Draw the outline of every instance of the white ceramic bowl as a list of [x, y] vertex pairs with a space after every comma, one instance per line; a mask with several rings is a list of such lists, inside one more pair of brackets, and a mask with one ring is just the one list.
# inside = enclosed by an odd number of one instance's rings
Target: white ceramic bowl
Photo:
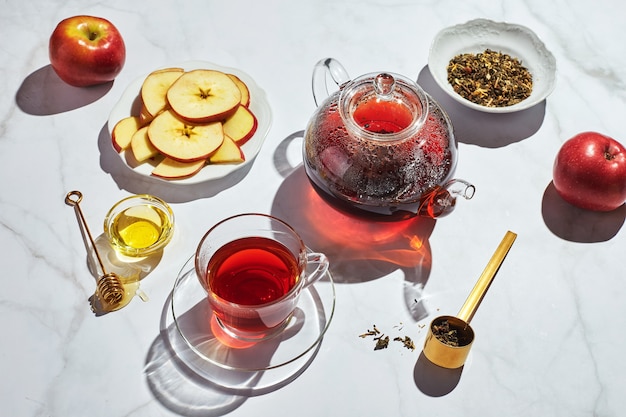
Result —
[[[477, 19], [441, 30], [433, 40], [430, 50], [428, 64], [431, 74], [440, 87], [455, 100], [466, 106], [480, 111], [494, 113], [509, 113], [529, 108], [541, 102], [553, 91], [556, 78], [556, 63], [555, 58], [538, 36], [528, 28], [520, 25], [483, 19]], [[507, 54], [519, 59], [532, 75], [533, 81], [533, 87], [531, 95], [524, 100], [511, 106], [501, 107], [488, 107], [474, 103], [464, 98], [453, 90], [447, 79], [447, 67], [451, 59], [462, 53], [476, 53], [483, 52], [487, 49]]]

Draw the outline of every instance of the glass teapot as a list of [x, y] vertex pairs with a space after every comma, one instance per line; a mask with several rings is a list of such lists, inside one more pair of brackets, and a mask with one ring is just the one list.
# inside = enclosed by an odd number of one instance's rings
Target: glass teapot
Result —
[[[303, 146], [304, 171], [319, 194], [334, 205], [364, 214], [374, 214], [399, 219], [422, 215], [434, 218], [448, 214], [454, 208], [457, 196], [472, 199], [476, 187], [466, 181], [452, 178], [457, 164], [457, 147], [449, 118], [436, 102], [414, 82], [403, 76], [391, 73], [371, 73], [351, 80], [343, 66], [334, 58], [327, 58], [318, 62], [314, 68], [312, 83], [314, 99], [318, 107], [307, 125]], [[331, 95], [328, 91], [328, 76], [340, 88]]]

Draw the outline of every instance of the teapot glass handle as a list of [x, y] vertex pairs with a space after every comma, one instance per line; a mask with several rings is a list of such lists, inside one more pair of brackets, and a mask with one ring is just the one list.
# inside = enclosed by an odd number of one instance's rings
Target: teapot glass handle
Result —
[[335, 84], [340, 87], [350, 80], [349, 76], [347, 72], [340, 62], [333, 58], [325, 58], [317, 62], [317, 63], [314, 67], [312, 79], [312, 88], [313, 96], [316, 106], [318, 106], [330, 95], [328, 89], [328, 74]]

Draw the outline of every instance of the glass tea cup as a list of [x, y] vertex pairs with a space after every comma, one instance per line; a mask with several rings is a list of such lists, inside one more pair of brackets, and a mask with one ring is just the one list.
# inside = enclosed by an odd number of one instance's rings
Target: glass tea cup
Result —
[[200, 283], [207, 292], [208, 301], [218, 324], [227, 335], [236, 339], [248, 341], [261, 341], [274, 336], [285, 328], [297, 306], [301, 292], [326, 274], [329, 264], [326, 255], [309, 251], [293, 228], [278, 218], [264, 214], [248, 213], [233, 216], [223, 220], [209, 230], [200, 241], [195, 257], [195, 269]]

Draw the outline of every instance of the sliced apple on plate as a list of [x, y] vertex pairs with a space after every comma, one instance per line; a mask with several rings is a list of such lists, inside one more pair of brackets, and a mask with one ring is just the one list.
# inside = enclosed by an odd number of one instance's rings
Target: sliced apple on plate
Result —
[[184, 74], [183, 68], [166, 68], [154, 71], [145, 78], [141, 87], [140, 93], [142, 104], [142, 113], [147, 120], [151, 119], [157, 115], [168, 106], [166, 95], [169, 88], [178, 78]]
[[130, 146], [131, 140], [133, 135], [141, 126], [140, 118], [135, 116], [130, 116], [122, 119], [117, 122], [114, 127], [111, 134], [113, 147], [119, 153], [123, 151]]
[[152, 175], [161, 178], [170, 180], [175, 179], [181, 179], [190, 177], [194, 175], [198, 172], [205, 166], [206, 162], [205, 160], [201, 160], [193, 162], [181, 162], [165, 157], [152, 171]]
[[241, 100], [241, 92], [233, 80], [226, 74], [220, 71], [205, 69], [199, 69], [186, 72], [173, 83], [167, 91], [167, 100], [172, 110], [181, 118], [194, 123], [204, 123], [223, 120], [232, 114], [237, 108]]
[[202, 124], [192, 124], [181, 119], [170, 110], [165, 110], [156, 117], [148, 126], [148, 136], [150, 141], [155, 148], [166, 157], [182, 162], [192, 162], [200, 160], [206, 160], [213, 152], [219, 148], [223, 141], [224, 136], [222, 122], [217, 122]]
[[250, 94], [248, 86], [240, 78], [233, 74], [228, 73], [230, 74], [227, 74], [235, 83], [239, 89], [241, 94], [240, 104], [244, 105], [244, 106], [248, 107], [250, 102]]
[[221, 146], [209, 157], [208, 162], [213, 164], [224, 163], [240, 163], [245, 161], [245, 157], [243, 152], [239, 146], [228, 136], [224, 134], [224, 140]]
[[236, 111], [229, 117], [223, 123], [224, 134], [230, 137], [240, 146], [249, 140], [254, 134], [258, 126], [258, 122], [254, 114], [246, 107], [242, 105], [239, 105]]
[[237, 164], [247, 161], [242, 147], [254, 135], [258, 127], [258, 120], [249, 106], [251, 102], [251, 92], [246, 83], [237, 75], [215, 69], [198, 69], [186, 70], [176, 66], [152, 71], [140, 83], [138, 94], [139, 107], [136, 112], [118, 121], [111, 132], [113, 147], [119, 153], [125, 155], [127, 164], [133, 168], [143, 165], [156, 177], [173, 180], [191, 177], [208, 165], [221, 164]]
[[131, 149], [136, 161], [140, 163], [145, 161], [158, 155], [159, 153], [158, 149], [154, 147], [149, 139], [148, 134], [148, 126], [144, 126], [137, 131], [133, 136], [131, 140]]

